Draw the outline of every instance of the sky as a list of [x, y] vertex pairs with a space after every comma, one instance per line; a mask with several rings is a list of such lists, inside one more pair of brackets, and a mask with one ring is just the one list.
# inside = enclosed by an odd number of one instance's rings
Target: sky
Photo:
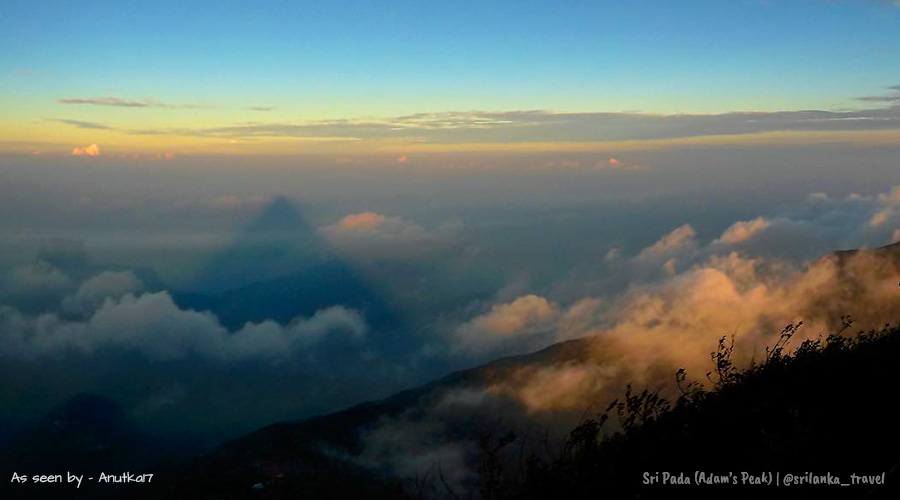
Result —
[[[747, 141], [746, 135], [795, 133], [789, 140], [873, 140], [896, 143], [897, 114], [874, 111], [897, 102], [900, 60], [896, 43], [900, 10], [894, 1], [763, 0], [667, 2], [390, 2], [216, 2], [31, 2], [12, 0], [2, 5], [0, 66], [1, 152], [62, 154], [97, 143], [99, 152], [122, 154], [309, 154], [314, 152], [407, 155], [409, 151], [457, 149], [476, 143], [489, 150], [611, 148], [626, 140], [630, 148], [658, 147], [661, 139], [672, 141]], [[806, 110], [836, 113], [834, 121], [778, 113]], [[766, 113], [756, 125], [739, 124], [747, 117], [713, 117], [734, 112]]]
[[722, 331], [737, 332], [739, 345], [761, 350], [783, 324], [805, 318], [814, 338], [847, 311], [878, 325], [898, 309], [896, 269], [863, 252], [856, 285], [872, 292], [855, 302], [835, 267], [820, 258], [836, 250], [880, 247], [900, 240], [900, 7], [895, 1], [833, 0], [574, 2], [185, 2], [2, 1], [0, 8], [0, 442], [62, 402], [84, 392], [112, 398], [140, 423], [159, 432], [176, 430], [215, 443], [270, 423], [325, 413], [425, 383], [455, 371], [575, 338], [596, 337], [601, 347], [582, 364], [527, 367], [482, 389], [531, 415], [572, 406], [580, 397], [618, 397], [625, 374], [646, 381], [680, 363], [700, 372]]

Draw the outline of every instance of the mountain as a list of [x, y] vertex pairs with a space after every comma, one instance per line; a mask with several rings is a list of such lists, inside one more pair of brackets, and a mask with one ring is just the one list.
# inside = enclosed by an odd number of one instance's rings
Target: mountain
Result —
[[[367, 498], [406, 498], [409, 493], [401, 487], [401, 481], [392, 470], [372, 466], [360, 457], [366, 453], [366, 435], [394, 419], [432, 418], [423, 414], [445, 397], [461, 389], [485, 387], [490, 381], [523, 365], [548, 364], [585, 357], [587, 339], [578, 339], [557, 344], [535, 353], [500, 359], [476, 368], [457, 372], [423, 386], [408, 390], [382, 400], [364, 403], [338, 412], [300, 421], [274, 424], [227, 443], [210, 455], [160, 470], [161, 489], [146, 492], [146, 498], [207, 498], [230, 499], [258, 498], [265, 489], [266, 498], [308, 498], [312, 499]], [[485, 432], [502, 433], [509, 421], [492, 421], [490, 414], [473, 412], [464, 417], [453, 415], [447, 424], [454, 427], [453, 440], [476, 440]], [[575, 425], [577, 419], [562, 425]], [[540, 422], [540, 431], [546, 422]], [[423, 469], [432, 464], [423, 463]]]

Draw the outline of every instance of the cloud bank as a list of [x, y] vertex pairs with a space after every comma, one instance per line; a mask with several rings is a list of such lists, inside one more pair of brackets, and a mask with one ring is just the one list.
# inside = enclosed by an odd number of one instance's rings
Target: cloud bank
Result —
[[[359, 313], [337, 306], [318, 311], [309, 318], [298, 317], [285, 326], [271, 321], [246, 324], [235, 332], [228, 331], [212, 313], [179, 308], [168, 292], [141, 292], [145, 286], [131, 273], [127, 272], [104, 272], [83, 282], [75, 293], [62, 299], [62, 310], [83, 319], [68, 319], [53, 311], [28, 316], [9, 306], [0, 306], [0, 355], [30, 358], [71, 353], [87, 355], [98, 351], [113, 349], [136, 352], [153, 361], [167, 361], [196, 357], [217, 362], [250, 360], [286, 361], [327, 336], [337, 335], [352, 339], [361, 339], [367, 331], [366, 323]], [[44, 281], [50, 281], [51, 273], [43, 273]]]

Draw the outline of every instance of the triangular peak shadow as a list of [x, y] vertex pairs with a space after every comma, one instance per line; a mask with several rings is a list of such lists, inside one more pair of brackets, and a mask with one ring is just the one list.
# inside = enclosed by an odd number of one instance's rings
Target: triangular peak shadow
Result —
[[273, 320], [284, 324], [298, 316], [309, 316], [322, 309], [337, 305], [362, 311], [371, 326], [394, 324], [396, 317], [386, 303], [354, 268], [333, 250], [330, 245], [307, 220], [296, 204], [284, 197], [277, 197], [235, 239], [232, 244], [211, 259], [197, 280], [195, 288], [207, 293], [176, 293], [176, 299], [181, 306], [199, 310], [210, 310], [231, 330], [239, 328], [248, 321]]

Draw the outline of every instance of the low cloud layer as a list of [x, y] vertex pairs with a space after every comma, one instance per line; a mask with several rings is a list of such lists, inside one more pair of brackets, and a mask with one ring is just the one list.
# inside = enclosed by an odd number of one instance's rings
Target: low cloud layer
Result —
[[[617, 397], [622, 394], [625, 382], [654, 387], [668, 385], [676, 368], [685, 367], [694, 379], [704, 381], [704, 374], [711, 369], [708, 353], [714, 350], [718, 337], [735, 335], [738, 360], [744, 365], [754, 358], [758, 361], [764, 358], [766, 346], [773, 345], [784, 325], [801, 321], [805, 323], [793, 346], [806, 338], [817, 338], [840, 328], [842, 315], [850, 315], [862, 321], [861, 325], [878, 326], [898, 319], [896, 315], [900, 302], [896, 284], [900, 271], [898, 255], [861, 252], [848, 258], [827, 257], [800, 269], [789, 269], [775, 262], [743, 257], [735, 253], [714, 257], [660, 284], [635, 288], [605, 312], [601, 320], [582, 333], [590, 338], [588, 360], [521, 367], [491, 385], [487, 391], [514, 397], [532, 411], [565, 410], [584, 410], [588, 405]], [[559, 324], [557, 336], [565, 336], [569, 332]]]
[[[771, 249], [770, 237], [781, 238], [800, 226], [814, 227], [794, 237], [814, 241], [816, 233], [829, 230], [826, 223], [840, 220], [848, 238], [872, 237], [876, 228], [883, 244], [896, 239], [900, 188], [875, 196], [852, 195], [836, 201], [821, 193], [810, 197], [803, 208], [773, 217], [738, 221], [704, 246], [693, 229], [687, 225], [677, 228], [631, 258], [615, 255], [613, 266], [632, 275], [631, 286], [622, 297], [608, 302], [593, 298], [579, 299], [567, 308], [544, 297], [530, 294], [493, 307], [491, 311], [464, 324], [457, 332], [458, 341], [473, 345], [473, 337], [484, 347], [492, 337], [515, 338], [543, 331], [543, 346], [569, 338], [586, 337], [589, 354], [587, 359], [525, 365], [499, 377], [487, 389], [491, 394], [511, 396], [533, 411], [583, 410], [587, 404], [618, 397], [627, 382], [653, 386], [668, 384], [675, 369], [684, 366], [695, 379], [702, 380], [710, 368], [709, 355], [722, 335], [735, 335], [738, 357], [742, 364], [765, 356], [765, 347], [772, 345], [785, 325], [803, 320], [804, 325], [793, 346], [806, 338], [816, 338], [841, 328], [841, 317], [848, 314], [860, 321], [858, 327], [875, 327], [900, 320], [895, 314], [900, 306], [900, 249], [859, 251], [851, 254], [831, 255], [803, 264], [790, 259], [756, 255], [761, 242]], [[875, 228], [870, 222], [873, 213], [880, 214]], [[517, 353], [515, 343], [506, 347]], [[654, 265], [658, 272], [648, 274]]]
[[[231, 333], [209, 312], [181, 309], [167, 292], [143, 292], [145, 286], [130, 271], [120, 272], [104, 272], [81, 283], [77, 290], [62, 300], [62, 313], [51, 312], [29, 315], [8, 306], [0, 306], [0, 355], [30, 358], [71, 353], [85, 355], [109, 349], [136, 352], [150, 360], [165, 361], [194, 357], [221, 362], [254, 359], [277, 361], [289, 360], [303, 349], [332, 334], [360, 340], [367, 331], [366, 323], [359, 313], [337, 306], [318, 311], [309, 318], [298, 317], [285, 326], [271, 321], [247, 324]], [[45, 264], [40, 268], [14, 277], [22, 280], [22, 285], [31, 288], [58, 288], [68, 285], [60, 272]]]

